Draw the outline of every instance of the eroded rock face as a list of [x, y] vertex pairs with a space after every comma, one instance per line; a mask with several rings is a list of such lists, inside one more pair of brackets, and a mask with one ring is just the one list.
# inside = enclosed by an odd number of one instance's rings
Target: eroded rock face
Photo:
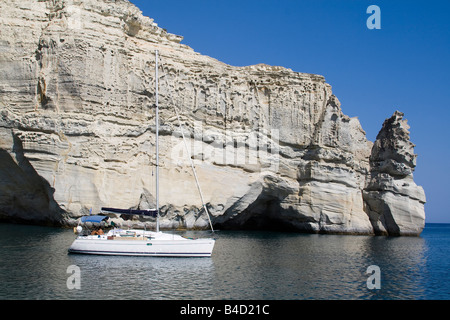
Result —
[[415, 184], [413, 180], [413, 172], [416, 165], [416, 154], [414, 154], [414, 145], [410, 142], [408, 122], [403, 119], [404, 114], [396, 111], [391, 118], [386, 120], [374, 144], [370, 158], [371, 168], [367, 186], [363, 194], [367, 205], [367, 210], [375, 232], [379, 234], [402, 235], [415, 235], [420, 233], [424, 227], [425, 220], [424, 205], [426, 200], [423, 188]]
[[[247, 67], [233, 67], [198, 53], [181, 43], [182, 37], [168, 33], [127, 1], [92, 0], [88, 1], [66, 0], [38, 1], [12, 0], [0, 3], [0, 142], [1, 216], [7, 220], [12, 216], [33, 222], [73, 223], [79, 216], [99, 210], [102, 206], [144, 209], [154, 207], [155, 121], [155, 49], [161, 56], [160, 79], [160, 197], [163, 228], [208, 228], [188, 158], [193, 158], [204, 196], [217, 228], [280, 228], [299, 231], [333, 233], [399, 233], [387, 226], [388, 215], [381, 207], [403, 208], [403, 203], [417, 204], [416, 215], [423, 218], [423, 196], [412, 196], [414, 188], [410, 187], [408, 192], [391, 192], [400, 178], [409, 180], [413, 187], [411, 158], [403, 157], [395, 144], [408, 144], [410, 138], [396, 134], [386, 137], [386, 143], [372, 145], [366, 138], [358, 120], [343, 114], [338, 100], [322, 76], [295, 72], [289, 69], [261, 64]], [[412, 233], [420, 233], [422, 227], [414, 220], [408, 225], [395, 219], [396, 223]], [[178, 124], [175, 108], [179, 108], [183, 130]], [[186, 137], [189, 153], [185, 149], [181, 136], [182, 130]]]

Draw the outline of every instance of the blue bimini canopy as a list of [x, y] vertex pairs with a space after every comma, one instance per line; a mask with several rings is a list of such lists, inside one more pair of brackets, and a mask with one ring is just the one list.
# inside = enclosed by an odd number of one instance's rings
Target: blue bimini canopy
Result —
[[81, 218], [81, 222], [86, 223], [86, 222], [99, 223], [103, 221], [105, 221], [109, 219], [109, 217], [108, 216], [92, 215], [90, 216], [85, 216]]
[[140, 210], [128, 209], [105, 208], [100, 208], [102, 212], [128, 215], [141, 215], [145, 216], [156, 217], [158, 213], [159, 212], [155, 209]]

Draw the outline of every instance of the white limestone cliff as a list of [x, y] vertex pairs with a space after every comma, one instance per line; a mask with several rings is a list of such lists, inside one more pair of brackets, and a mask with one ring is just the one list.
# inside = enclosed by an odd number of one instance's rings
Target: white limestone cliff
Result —
[[[356, 234], [419, 234], [422, 230], [424, 194], [413, 187], [404, 192], [390, 192], [405, 178], [412, 187], [412, 166], [405, 167], [409, 174], [384, 181], [374, 168], [376, 151], [372, 151], [373, 143], [367, 140], [358, 120], [343, 114], [338, 100], [322, 76], [296, 72], [289, 69], [261, 64], [247, 67], [234, 67], [198, 53], [181, 43], [182, 37], [168, 33], [126, 0], [9, 0], [0, 4], [0, 219], [40, 223], [71, 224], [80, 216], [107, 206], [126, 208], [148, 208], [154, 206], [155, 123], [154, 118], [155, 90], [155, 49], [161, 54], [160, 84], [161, 140], [161, 208], [163, 228], [207, 228], [207, 222], [180, 133], [174, 107], [179, 109], [202, 189], [216, 228], [277, 228], [309, 232]], [[404, 204], [415, 208], [414, 219], [407, 223]], [[382, 206], [390, 207], [391, 220]], [[390, 155], [385, 153], [383, 161], [389, 161]]]
[[425, 225], [424, 205], [426, 200], [423, 188], [416, 185], [413, 179], [413, 172], [416, 165], [416, 156], [414, 152], [414, 146], [410, 141], [407, 121], [403, 119], [404, 114], [396, 111], [391, 118], [386, 119], [373, 147], [370, 159], [371, 169], [367, 185], [364, 191], [364, 198], [367, 205], [367, 210], [375, 232], [379, 234], [400, 235], [415, 235], [421, 232]]

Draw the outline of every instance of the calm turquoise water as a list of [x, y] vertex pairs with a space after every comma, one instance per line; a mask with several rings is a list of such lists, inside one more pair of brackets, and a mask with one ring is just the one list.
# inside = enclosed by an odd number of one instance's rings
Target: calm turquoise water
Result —
[[[88, 256], [67, 254], [67, 250], [74, 238], [73, 231], [54, 228], [0, 224], [0, 299], [132, 299], [193, 300], [214, 299], [225, 300], [362, 299], [450, 299], [450, 224], [427, 224], [421, 237], [391, 237], [312, 235], [272, 232], [244, 232], [220, 231], [216, 233], [217, 241], [212, 258], [159, 258]], [[379, 265], [381, 278], [381, 290], [368, 290], [366, 269], [371, 265]], [[68, 266], [78, 266], [80, 271], [80, 289], [69, 289], [66, 282], [71, 275], [67, 270]], [[209, 236], [208, 232], [186, 232], [190, 236]]]

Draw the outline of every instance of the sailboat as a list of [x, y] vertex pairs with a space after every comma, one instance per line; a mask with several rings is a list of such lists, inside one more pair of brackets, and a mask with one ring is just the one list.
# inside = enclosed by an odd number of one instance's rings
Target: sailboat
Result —
[[[158, 95], [158, 51], [155, 52], [156, 60], [155, 74], [156, 84], [156, 208], [147, 210], [133, 210], [129, 209], [105, 208], [100, 209], [102, 213], [111, 214], [150, 216], [156, 217], [156, 231], [138, 230], [132, 229], [126, 230], [115, 227], [105, 234], [103, 232], [92, 234], [86, 234], [81, 225], [74, 229], [79, 234], [72, 244], [69, 249], [69, 253], [106, 255], [133, 256], [185, 257], [211, 257], [215, 243], [215, 239], [211, 238], [190, 238], [171, 233], [165, 233], [160, 231], [159, 214], [159, 118]], [[110, 218], [106, 215], [90, 215], [81, 218], [80, 222], [100, 223]], [[198, 189], [199, 189], [203, 207], [208, 217], [212, 231], [214, 232], [207, 207], [204, 203], [194, 166], [191, 162]]]

